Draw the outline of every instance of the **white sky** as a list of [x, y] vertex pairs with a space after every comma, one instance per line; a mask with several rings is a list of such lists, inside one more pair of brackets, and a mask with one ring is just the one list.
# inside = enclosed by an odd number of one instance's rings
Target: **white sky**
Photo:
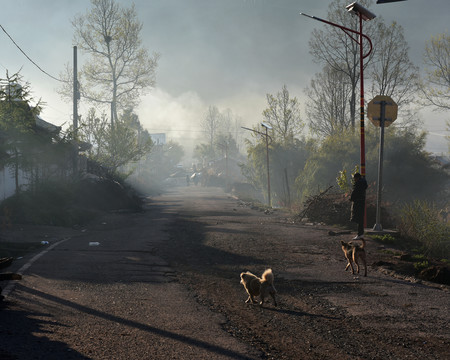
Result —
[[[329, 0], [135, 0], [135, 5], [143, 27], [142, 36], [144, 45], [149, 51], [161, 53], [156, 79], [157, 87], [144, 97], [137, 111], [142, 124], [152, 133], [166, 132], [169, 140], [192, 140], [201, 135], [199, 124], [211, 104], [222, 110], [229, 109], [242, 119], [243, 126], [253, 126], [261, 121], [267, 93], [276, 94], [285, 83], [291, 95], [303, 100], [303, 91], [315, 74], [321, 70], [321, 66], [313, 63], [308, 44], [312, 29], [328, 26], [298, 14], [302, 12], [322, 18], [327, 16]], [[85, 13], [90, 7], [90, 0], [17, 0], [1, 2], [0, 23], [22, 49], [44, 70], [57, 78], [67, 64], [72, 64], [73, 48], [73, 30], [71, 22], [75, 15]], [[432, 36], [447, 31], [450, 18], [450, 0], [410, 0], [389, 4], [378, 4], [374, 0], [370, 10], [390, 23], [396, 20], [403, 28], [410, 47], [410, 58], [421, 68], [425, 42]], [[19, 71], [32, 88], [35, 98], [41, 98], [46, 104], [41, 117], [56, 125], [71, 124], [72, 103], [63, 103], [56, 91], [59, 84], [36, 68], [16, 47], [4, 33], [0, 30], [0, 76], [4, 78], [7, 70], [11, 74]], [[421, 115], [429, 132], [427, 149], [437, 153], [447, 152], [445, 120], [450, 118], [449, 114], [423, 110]], [[81, 102], [80, 114], [86, 114], [87, 107]], [[79, 68], [83, 63], [83, 54], [78, 52]], [[129, 6], [132, 1], [120, 0], [121, 5]]]

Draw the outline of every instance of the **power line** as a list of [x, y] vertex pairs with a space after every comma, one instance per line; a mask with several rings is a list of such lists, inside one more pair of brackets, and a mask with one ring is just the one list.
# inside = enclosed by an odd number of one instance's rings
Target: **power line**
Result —
[[52, 79], [62, 82], [66, 82], [53, 76], [44, 70], [31, 59], [20, 47], [9, 34], [0, 23], [0, 26], [3, 31], [10, 39], [14, 44], [22, 53], [28, 60], [32, 63], [42, 72], [51, 78], [54, 78]]

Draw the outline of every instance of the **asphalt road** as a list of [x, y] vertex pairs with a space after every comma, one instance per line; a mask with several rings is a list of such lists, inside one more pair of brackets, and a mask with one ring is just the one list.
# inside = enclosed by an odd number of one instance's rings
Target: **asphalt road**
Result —
[[[448, 359], [450, 344], [450, 292], [448, 287], [430, 284], [389, 274], [372, 265], [384, 256], [374, 241], [367, 241], [369, 271], [367, 278], [344, 271], [346, 263], [338, 241], [349, 239], [350, 235], [328, 236], [329, 226], [293, 223], [283, 212], [264, 213], [239, 202], [219, 189], [189, 186], [177, 188], [149, 201], [145, 213], [109, 214], [84, 228], [72, 229], [33, 227], [14, 232], [16, 241], [50, 241], [45, 253], [27, 256], [13, 264], [16, 270], [22, 269], [23, 279], [7, 290], [8, 295], [0, 311], [0, 359], [99, 359], [183, 359], [349, 359]], [[247, 270], [260, 274], [267, 266], [274, 270], [279, 306], [275, 307], [269, 301], [264, 309], [243, 303], [247, 297], [239, 279], [240, 272]]]
[[[175, 281], [175, 269], [171, 268], [165, 260], [156, 255], [159, 246], [169, 239], [168, 231], [178, 211], [184, 204], [179, 192], [152, 199], [145, 212], [137, 214], [111, 214], [87, 227], [76, 230], [70, 229], [58, 229], [56, 236], [49, 227], [42, 230], [45, 234], [33, 234], [36, 239], [49, 239], [51, 248], [34, 258], [30, 255], [14, 263], [15, 270], [22, 268], [23, 279], [5, 290], [8, 294], [0, 311], [0, 359], [212, 359], [248, 359], [257, 352], [224, 331], [222, 327], [225, 319], [197, 303], [183, 285]], [[214, 207], [218, 199], [212, 199], [209, 205], [207, 199], [205, 205]]]

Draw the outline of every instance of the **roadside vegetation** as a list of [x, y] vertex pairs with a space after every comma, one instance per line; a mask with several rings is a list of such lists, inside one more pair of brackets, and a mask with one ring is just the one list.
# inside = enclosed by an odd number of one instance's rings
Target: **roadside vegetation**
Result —
[[4, 200], [1, 204], [1, 216], [5, 225], [10, 224], [50, 225], [71, 227], [84, 224], [94, 219], [104, 211], [142, 211], [142, 200], [138, 193], [131, 187], [116, 180], [118, 179], [91, 180], [88, 179], [62, 182], [48, 181], [38, 185], [33, 189], [22, 191]]
[[[16, 193], [0, 204], [0, 215], [4, 224], [23, 223], [71, 226], [89, 221], [100, 211], [140, 210], [139, 191], [146, 194], [161, 193], [165, 180], [182, 171], [178, 167], [184, 155], [184, 147], [172, 141], [155, 142], [134, 111], [142, 94], [154, 87], [159, 54], [150, 55], [142, 45], [140, 34], [142, 27], [134, 7], [124, 8], [114, 0], [92, 1], [91, 10], [74, 18], [74, 42], [89, 59], [79, 72], [79, 97], [92, 106], [87, 114], [79, 116], [77, 128], [69, 127], [65, 132], [54, 126], [44, 131], [36, 126], [43, 103], [33, 101], [29, 84], [16, 85], [22, 80], [19, 74], [0, 79], [0, 168], [13, 174]], [[221, 186], [268, 213], [279, 207], [290, 209], [297, 219], [355, 229], [349, 221], [350, 175], [358, 170], [360, 155], [359, 102], [359, 46], [331, 26], [311, 33], [310, 52], [317, 63], [323, 66], [320, 72], [314, 75], [305, 90], [306, 100], [303, 105], [284, 83], [278, 92], [266, 94], [267, 106], [261, 110], [261, 122], [251, 128], [242, 128], [242, 119], [230, 109], [222, 110], [211, 104], [199, 120], [203, 135], [193, 152], [195, 163], [190, 170], [201, 177], [201, 185]], [[399, 106], [398, 120], [385, 129], [381, 221], [384, 227], [399, 230], [399, 238], [375, 238], [387, 247], [383, 251], [410, 252], [416, 272], [425, 271], [435, 260], [445, 264], [450, 260], [448, 201], [450, 185], [449, 167], [425, 150], [426, 134], [417, 115], [417, 106], [429, 106], [436, 110], [449, 110], [449, 82], [448, 71], [450, 40], [446, 33], [432, 37], [424, 50], [425, 78], [419, 79], [420, 70], [410, 60], [403, 29], [396, 23], [386, 24], [380, 16], [367, 24], [366, 33], [378, 45], [366, 60], [367, 101], [379, 94], [392, 97]], [[367, 190], [367, 226], [375, 223], [376, 186], [379, 154], [379, 128], [367, 121], [364, 129]], [[334, 0], [330, 4], [327, 18], [350, 28], [357, 25], [347, 13], [344, 0]], [[66, 80], [59, 93], [69, 100], [73, 100], [73, 73], [69, 70], [60, 76]], [[130, 23], [130, 36], [120, 28], [123, 23]], [[363, 6], [370, 8], [371, 1], [361, 0]], [[184, 172], [181, 178], [186, 185], [188, 172]], [[26, 186], [20, 182], [21, 174], [28, 182]], [[85, 162], [83, 170], [77, 166]]]

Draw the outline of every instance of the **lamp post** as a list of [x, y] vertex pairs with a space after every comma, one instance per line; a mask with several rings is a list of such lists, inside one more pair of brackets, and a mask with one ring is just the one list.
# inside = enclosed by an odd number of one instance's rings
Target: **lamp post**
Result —
[[[353, 2], [345, 7], [349, 11], [359, 16], [359, 31], [354, 30], [332, 22], [313, 16], [308, 15], [304, 13], [300, 13], [300, 14], [318, 21], [320, 21], [332, 26], [339, 28], [354, 41], [359, 44], [360, 50], [360, 92], [361, 96], [360, 103], [360, 172], [363, 177], [365, 177], [365, 143], [364, 120], [364, 90], [363, 67], [363, 60], [370, 55], [373, 47], [370, 38], [362, 33], [362, 20], [368, 21], [376, 17], [375, 15], [356, 2]], [[370, 47], [368, 52], [364, 55], [363, 44], [363, 38], [367, 40]], [[359, 38], [355, 38], [352, 34], [357, 34]]]
[[244, 127], [240, 127], [246, 130], [253, 131], [251, 132], [257, 133], [265, 137], [266, 143], [266, 153], [267, 173], [267, 178], [268, 198], [268, 204], [270, 208], [271, 206], [271, 200], [270, 179], [269, 158], [269, 149], [268, 145], [269, 145], [268, 139], [270, 138], [270, 135], [268, 135], [268, 129], [273, 129], [270, 125], [265, 123], [261, 123], [261, 124], [265, 129], [265, 133], [252, 129]]
[[394, 2], [407, 1], [405, 0], [377, 0], [377, 4], [390, 3]]

